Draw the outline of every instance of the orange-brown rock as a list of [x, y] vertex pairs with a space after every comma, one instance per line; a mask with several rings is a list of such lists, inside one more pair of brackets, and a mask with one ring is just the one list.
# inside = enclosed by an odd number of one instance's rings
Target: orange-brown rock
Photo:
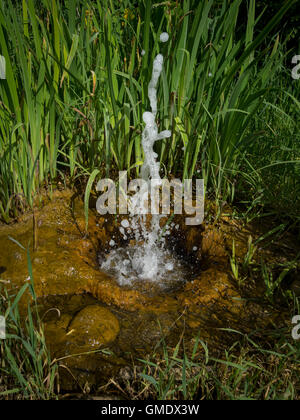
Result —
[[[186, 285], [183, 292], [179, 295], [183, 305], [187, 306], [196, 305], [206, 305], [215, 303], [218, 300], [226, 298], [239, 297], [238, 293], [235, 290], [226, 273], [217, 270], [212, 268], [202, 273], [197, 279], [196, 279]], [[232, 305], [237, 303], [232, 301]]]
[[216, 227], [207, 227], [203, 233], [202, 238], [202, 254], [203, 258], [208, 258], [209, 260], [213, 260], [225, 263], [228, 259], [228, 254], [226, 251], [224, 239], [221, 234]]
[[118, 319], [106, 308], [99, 305], [92, 305], [84, 308], [77, 314], [68, 326], [67, 339], [73, 352], [81, 353], [96, 350], [102, 346], [114, 341], [120, 330]]

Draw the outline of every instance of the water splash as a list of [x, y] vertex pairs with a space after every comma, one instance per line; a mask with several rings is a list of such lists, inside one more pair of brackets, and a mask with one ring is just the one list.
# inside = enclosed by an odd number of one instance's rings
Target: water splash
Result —
[[165, 32], [163, 32], [160, 36], [160, 41], [165, 43], [166, 42], [169, 40], [169, 34]]
[[[136, 282], [147, 280], [159, 284], [163, 289], [175, 283], [182, 282], [185, 276], [185, 270], [181, 263], [173, 257], [166, 247], [166, 239], [170, 234], [170, 229], [161, 230], [160, 221], [164, 215], [153, 215], [147, 226], [147, 219], [149, 192], [152, 186], [159, 186], [162, 182], [160, 175], [160, 165], [157, 161], [158, 156], [154, 150], [155, 142], [171, 137], [171, 132], [166, 130], [159, 133], [158, 126], [156, 122], [157, 110], [157, 87], [163, 68], [164, 57], [159, 53], [155, 58], [153, 65], [152, 77], [148, 89], [148, 93], [151, 109], [143, 114], [143, 119], [145, 126], [142, 136], [142, 145], [144, 152], [144, 163], [141, 169], [141, 177], [144, 182], [137, 193], [129, 201], [130, 220], [122, 220], [120, 232], [124, 240], [132, 238], [132, 244], [125, 248], [112, 249], [107, 258], [101, 265], [101, 269], [113, 275], [121, 285], [132, 285]], [[169, 38], [168, 33], [162, 33], [160, 37], [161, 42], [167, 42]]]

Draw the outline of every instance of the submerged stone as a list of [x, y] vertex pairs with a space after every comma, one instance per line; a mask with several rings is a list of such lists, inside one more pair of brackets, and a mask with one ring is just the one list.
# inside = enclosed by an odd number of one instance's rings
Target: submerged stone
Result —
[[69, 325], [67, 334], [69, 342], [69, 346], [75, 351], [84, 352], [96, 350], [102, 346], [112, 342], [115, 340], [120, 330], [118, 319], [107, 309], [99, 305], [92, 305], [84, 308], [78, 313]]

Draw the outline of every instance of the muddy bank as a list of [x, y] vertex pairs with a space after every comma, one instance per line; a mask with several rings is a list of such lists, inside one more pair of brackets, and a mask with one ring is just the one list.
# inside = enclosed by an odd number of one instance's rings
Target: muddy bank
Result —
[[[142, 358], [151, 353], [163, 336], [170, 345], [175, 345], [184, 330], [188, 341], [199, 333], [204, 341], [212, 342], [215, 347], [224, 345], [224, 337], [218, 329], [239, 327], [246, 329], [255, 325], [267, 326], [275, 316], [261, 309], [258, 305], [245, 303], [241, 297], [238, 287], [232, 280], [230, 273], [229, 258], [234, 237], [238, 254], [246, 254], [249, 231], [241, 225], [226, 218], [217, 225], [204, 224], [203, 226], [186, 228], [182, 219], [175, 220], [180, 226], [179, 233], [172, 232], [170, 244], [172, 251], [190, 265], [190, 279], [184, 281], [179, 288], [165, 292], [151, 286], [140, 288], [121, 287], [112, 277], [99, 270], [99, 255], [107, 253], [112, 234], [120, 245], [126, 245], [118, 235], [121, 219], [117, 217], [101, 217], [91, 208], [89, 216], [89, 229], [86, 235], [82, 201], [69, 191], [56, 193], [52, 201], [46, 198], [35, 211], [35, 219], [29, 213], [17, 224], [0, 227], [1, 278], [12, 293], [29, 281], [26, 254], [9, 236], [30, 249], [35, 287], [41, 316], [45, 324], [45, 334], [53, 358], [58, 359], [61, 366], [62, 387], [71, 390], [80, 387], [104, 384], [108, 379], [130, 363], [134, 357]], [[26, 297], [21, 302], [21, 311], [25, 309]]]

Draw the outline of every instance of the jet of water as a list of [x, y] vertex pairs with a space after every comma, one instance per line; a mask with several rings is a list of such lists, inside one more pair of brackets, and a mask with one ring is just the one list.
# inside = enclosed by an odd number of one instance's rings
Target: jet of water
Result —
[[[152, 215], [151, 224], [151, 229], [146, 228], [147, 218], [146, 218], [148, 202], [148, 196], [151, 189], [151, 182], [161, 186], [162, 180], [159, 173], [161, 165], [157, 161], [158, 156], [153, 149], [156, 141], [171, 137], [171, 132], [166, 130], [159, 133], [158, 126], [156, 122], [157, 110], [157, 87], [163, 68], [164, 57], [159, 53], [155, 59], [153, 65], [152, 77], [148, 89], [148, 95], [151, 107], [151, 112], [148, 111], [143, 114], [143, 119], [145, 126], [142, 136], [142, 145], [144, 152], [144, 163], [141, 169], [141, 177], [145, 182], [138, 192], [132, 199], [129, 207], [131, 215], [130, 222], [123, 221], [120, 231], [124, 239], [127, 238], [125, 227], [135, 234], [135, 238], [136, 246], [124, 250], [120, 249], [112, 251], [107, 260], [102, 264], [102, 268], [108, 271], [112, 270], [121, 284], [127, 284], [136, 278], [143, 280], [159, 281], [165, 278], [166, 274], [171, 272], [176, 269], [176, 273], [180, 275], [180, 264], [173, 259], [169, 251], [165, 250], [165, 241], [164, 234], [160, 227], [160, 220], [163, 215]], [[167, 42], [170, 36], [166, 33], [162, 33], [160, 37], [161, 42]], [[140, 210], [144, 208], [144, 215]]]

